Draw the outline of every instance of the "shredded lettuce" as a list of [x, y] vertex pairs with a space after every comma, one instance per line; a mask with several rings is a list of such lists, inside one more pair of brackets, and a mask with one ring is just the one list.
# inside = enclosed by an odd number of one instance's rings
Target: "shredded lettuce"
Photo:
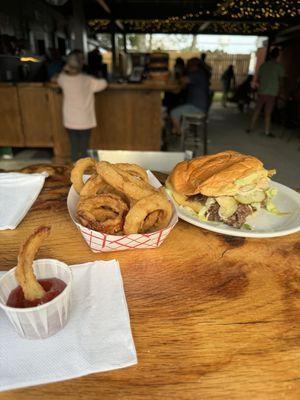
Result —
[[243, 228], [247, 230], [251, 230], [254, 228], [250, 227], [252, 226], [246, 223], [244, 223], [242, 227]]
[[236, 186], [243, 186], [248, 185], [257, 181], [261, 178], [267, 177], [268, 173], [268, 171], [266, 170], [261, 170], [251, 174], [246, 177], [240, 178], [235, 180], [235, 182], [234, 182]]
[[268, 199], [270, 199], [276, 196], [278, 192], [278, 189], [273, 187], [274, 188], [268, 188], [265, 192], [266, 195]]
[[261, 203], [257, 202], [253, 202], [255, 203], [251, 203], [251, 206], [255, 208], [257, 212], [259, 209], [260, 211], [261, 205]]
[[289, 212], [283, 212], [279, 211], [273, 202], [269, 199], [266, 203], [266, 210], [275, 215], [282, 216], [290, 214]]
[[206, 218], [205, 214], [208, 210], [208, 208], [204, 206], [205, 207], [202, 207], [200, 211], [199, 210], [197, 217], [198, 215], [199, 220], [203, 221], [207, 221], [207, 216]]

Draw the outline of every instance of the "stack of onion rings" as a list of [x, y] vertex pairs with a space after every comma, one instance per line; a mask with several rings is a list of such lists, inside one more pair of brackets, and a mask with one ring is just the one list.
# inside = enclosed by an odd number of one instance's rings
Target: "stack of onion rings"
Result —
[[[172, 216], [172, 207], [164, 190], [154, 188], [148, 181], [148, 176], [146, 170], [135, 164], [120, 163], [114, 164], [104, 161], [97, 162], [89, 157], [76, 162], [71, 174], [71, 180], [75, 189], [80, 196], [80, 199], [77, 206], [77, 216], [80, 223], [90, 229], [108, 234], [117, 235], [125, 235], [137, 233], [150, 233], [167, 227]], [[83, 182], [83, 175], [86, 169], [92, 167], [94, 172], [86, 183]]]

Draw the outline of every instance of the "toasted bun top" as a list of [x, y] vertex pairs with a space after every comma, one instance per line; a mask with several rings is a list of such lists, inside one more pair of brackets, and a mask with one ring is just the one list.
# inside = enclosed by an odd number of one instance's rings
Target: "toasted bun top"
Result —
[[[261, 161], [254, 157], [246, 155], [233, 151], [226, 151], [216, 154], [203, 156], [190, 160], [181, 162], [175, 166], [169, 178], [172, 185], [177, 192], [182, 193], [188, 196], [200, 193], [207, 196], [211, 196], [215, 197], [224, 195], [231, 196], [237, 194], [237, 187], [234, 182], [238, 179], [241, 179], [255, 173], [264, 171], [266, 177], [269, 172], [265, 170]], [[259, 174], [258, 179], [261, 179], [261, 174]]]

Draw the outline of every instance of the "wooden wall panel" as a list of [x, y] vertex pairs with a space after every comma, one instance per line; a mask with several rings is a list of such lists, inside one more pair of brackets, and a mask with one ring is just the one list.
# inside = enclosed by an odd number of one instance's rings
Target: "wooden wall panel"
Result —
[[96, 111], [98, 126], [92, 131], [91, 148], [102, 149], [141, 150], [160, 150], [161, 126], [161, 95], [159, 90], [130, 90], [123, 89], [119, 90], [108, 90], [102, 93], [96, 94]]
[[58, 160], [63, 159], [68, 159], [70, 156], [70, 145], [66, 130], [63, 125], [62, 116], [62, 98], [61, 91], [57, 87], [53, 85], [48, 85], [49, 110], [52, 120], [53, 138], [54, 150], [54, 154]]
[[12, 85], [7, 84], [3, 85], [0, 84], [0, 146], [13, 146], [18, 147], [23, 146], [25, 142], [24, 138], [19, 104], [18, 99], [17, 87]]
[[49, 101], [47, 88], [40, 84], [20, 84], [18, 87], [19, 98], [24, 132], [25, 140], [25, 146], [34, 147], [53, 147], [52, 124], [51, 116], [49, 110]]

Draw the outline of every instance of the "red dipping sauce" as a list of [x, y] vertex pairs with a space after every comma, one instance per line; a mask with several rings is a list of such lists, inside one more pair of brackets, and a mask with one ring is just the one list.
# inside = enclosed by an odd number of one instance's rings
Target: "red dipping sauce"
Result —
[[51, 278], [47, 279], [39, 279], [38, 281], [44, 289], [46, 293], [42, 298], [31, 301], [25, 299], [21, 285], [12, 290], [8, 298], [6, 305], [10, 307], [17, 308], [24, 308], [35, 307], [46, 303], [52, 300], [60, 294], [66, 287], [66, 283], [60, 279], [56, 278]]

